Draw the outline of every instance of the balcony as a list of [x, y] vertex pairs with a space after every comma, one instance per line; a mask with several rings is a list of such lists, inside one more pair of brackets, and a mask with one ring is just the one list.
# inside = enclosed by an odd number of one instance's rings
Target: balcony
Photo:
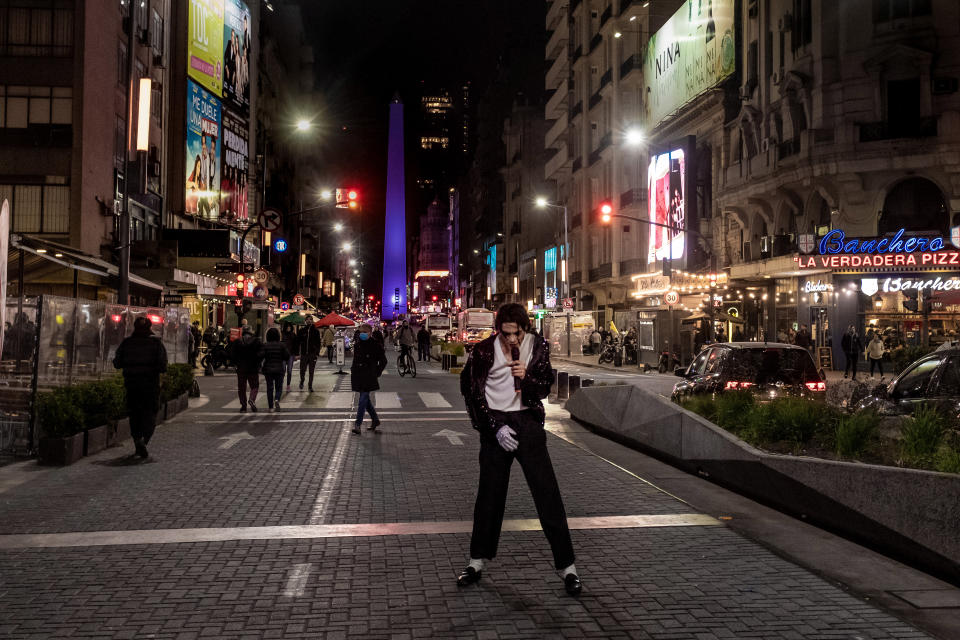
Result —
[[632, 55], [621, 64], [620, 71], [620, 78], [623, 79], [633, 70], [638, 70], [642, 68], [642, 55], [638, 53]]
[[912, 138], [933, 137], [937, 136], [937, 116], [930, 116], [911, 121], [906, 121], [859, 123], [859, 142], [870, 142], [902, 138]]
[[582, 48], [583, 47], [579, 46], [574, 50], [571, 60], [571, 64], [572, 64], [576, 63], [578, 59], [582, 56]]
[[510, 235], [519, 235], [521, 232], [521, 225], [519, 220], [517, 220], [512, 223], [510, 230]]
[[561, 112], [562, 114], [550, 128], [547, 132], [544, 139], [545, 147], [548, 148], [556, 148], [554, 142], [562, 135], [566, 134], [568, 127], [568, 118], [566, 112]]
[[561, 86], [568, 74], [567, 55], [559, 55], [551, 64], [545, 77], [545, 89], [551, 89], [555, 87]]
[[601, 15], [600, 20], [600, 28], [602, 28], [605, 23], [609, 20], [612, 15], [612, 4], [609, 4], [606, 8]]
[[588, 104], [588, 108], [592, 109], [599, 104], [602, 100], [602, 95], [598, 89], [594, 94], [590, 96]]
[[562, 0], [555, 0], [548, 6], [546, 17], [546, 27], [554, 29], [558, 28], [562, 24], [565, 28], [568, 18], [568, 4]]
[[558, 28], [553, 31], [548, 40], [546, 48], [546, 58], [551, 59], [558, 57], [566, 57], [567, 52], [568, 29], [566, 24], [561, 24]]
[[580, 156], [573, 160], [572, 171], [575, 172], [582, 168], [582, 156]]
[[612, 277], [612, 263], [605, 263], [589, 270], [589, 282], [595, 282], [603, 279]]
[[608, 84], [612, 81], [612, 68], [608, 68], [606, 72], [601, 76], [600, 85], [601, 90]]
[[573, 13], [580, 4], [582, 0], [572, 0], [570, 1], [569, 10], [570, 14], [574, 14]]
[[601, 43], [603, 39], [602, 34], [598, 33], [591, 38], [589, 45], [589, 52], [593, 52], [597, 46]]
[[634, 189], [630, 189], [620, 194], [620, 207], [625, 208], [635, 204], [639, 205], [643, 201], [647, 199], [646, 188], [638, 188]]
[[620, 262], [620, 267], [619, 271], [621, 275], [633, 275], [647, 272], [647, 261], [643, 258], [632, 258]]
[[602, 151], [608, 147], [612, 144], [612, 131], [607, 131], [600, 139], [597, 150]]
[[518, 187], [511, 193], [511, 199], [514, 200], [518, 199], [521, 196], [522, 192], [522, 188]]
[[582, 113], [582, 101], [576, 103], [570, 110], [570, 121], [578, 115]]
[[801, 149], [801, 142], [799, 137], [782, 142], [777, 145], [777, 157], [781, 160], [791, 156], [799, 154]]
[[571, 272], [569, 281], [571, 285], [581, 284], [582, 280], [582, 275], [581, 271]]
[[547, 101], [545, 109], [545, 114], [547, 121], [561, 117], [561, 113], [565, 119], [568, 115], [568, 111], [566, 107], [568, 99], [568, 81], [564, 78], [557, 87], [546, 87], [548, 90], [555, 89], [553, 93]]
[[550, 179], [562, 169], [565, 167], [569, 166], [569, 154], [565, 145], [557, 149], [559, 150], [548, 160], [545, 166], [544, 175], [546, 179]]

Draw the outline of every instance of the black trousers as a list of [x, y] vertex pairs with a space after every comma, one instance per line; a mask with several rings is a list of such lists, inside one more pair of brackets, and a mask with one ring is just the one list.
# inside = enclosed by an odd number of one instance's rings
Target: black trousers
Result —
[[471, 546], [471, 558], [493, 559], [496, 555], [504, 514], [511, 467], [514, 457], [519, 461], [534, 500], [541, 525], [553, 553], [555, 568], [560, 570], [574, 563], [574, 552], [562, 499], [546, 444], [546, 433], [541, 422], [533, 410], [516, 412], [490, 411], [495, 419], [510, 426], [517, 433], [518, 449], [509, 453], [500, 446], [493, 433], [484, 433], [481, 437], [479, 489], [475, 506]]
[[328, 362], [332, 364], [333, 363], [334, 351], [334, 345], [328, 345], [326, 348], [326, 353], [328, 358]]
[[159, 410], [159, 377], [154, 376], [138, 377], [125, 377], [126, 399], [130, 423], [131, 436], [135, 439], [142, 438], [147, 444], [154, 433], [156, 425], [156, 417]]
[[845, 377], [852, 367], [852, 374], [855, 379], [856, 376], [859, 357], [859, 354], [856, 353], [852, 354], [846, 354], [846, 364], [844, 373]]
[[869, 358], [870, 366], [870, 372], [871, 378], [874, 374], [875, 367], [879, 368], [879, 372], [881, 377], [883, 376], [882, 358], [876, 359], [871, 357]]
[[308, 369], [309, 371], [309, 383], [308, 385], [311, 390], [314, 378], [314, 373], [316, 365], [316, 359], [308, 359], [304, 357], [301, 357], [300, 364], [300, 386], [302, 389]]
[[429, 355], [430, 345], [421, 343], [418, 346], [418, 361], [429, 361]]

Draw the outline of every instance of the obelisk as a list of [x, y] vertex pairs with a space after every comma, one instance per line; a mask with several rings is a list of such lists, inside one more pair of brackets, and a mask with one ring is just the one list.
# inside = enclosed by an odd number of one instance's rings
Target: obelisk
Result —
[[386, 196], [383, 274], [383, 292], [381, 304], [381, 319], [392, 320], [407, 313], [406, 272], [405, 194], [404, 189], [403, 106], [398, 94], [390, 104]]

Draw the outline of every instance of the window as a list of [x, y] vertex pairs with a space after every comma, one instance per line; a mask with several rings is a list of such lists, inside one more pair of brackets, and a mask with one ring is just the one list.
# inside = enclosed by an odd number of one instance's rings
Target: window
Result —
[[704, 373], [708, 359], [713, 352], [718, 351], [718, 349], [704, 350], [699, 354], [690, 366], [687, 373], [701, 375]]
[[[17, 7], [0, 7], [0, 55], [7, 56], [54, 57], [70, 57], [73, 52], [73, 8], [55, 8], [51, 7], [41, 8]], [[49, 5], [61, 4], [48, 1]]]
[[117, 84], [121, 87], [126, 87], [128, 82], [128, 73], [127, 68], [128, 64], [127, 51], [126, 45], [121, 43], [118, 47], [118, 57]]
[[151, 93], [151, 114], [153, 118], [158, 126], [162, 125], [162, 86], [158, 81], [154, 80], [152, 84]]
[[72, 88], [66, 87], [0, 86], [0, 129], [7, 128], [13, 129], [24, 128], [33, 125], [72, 124]]
[[952, 357], [947, 363], [941, 373], [936, 395], [941, 396], [955, 396], [960, 395], [960, 358]]
[[812, 17], [811, 0], [794, 0], [793, 6], [794, 10], [792, 28], [792, 35], [791, 39], [792, 49], [795, 52], [802, 47], [811, 43], [812, 39]]
[[940, 357], [934, 357], [922, 361], [918, 363], [903, 376], [897, 384], [892, 395], [896, 398], [915, 398], [924, 396], [933, 374], [944, 359]]
[[125, 119], [118, 116], [115, 119], [114, 163], [116, 169], [121, 172], [125, 172], [126, 146], [126, 128]]
[[150, 41], [154, 54], [158, 56], [162, 55], [164, 51], [164, 24], [163, 19], [157, 9], [152, 9], [152, 22], [150, 32]]
[[[69, 210], [70, 188], [65, 184], [0, 184], [0, 200], [9, 199], [11, 203], [12, 217], [12, 231], [23, 233], [67, 233], [69, 229]], [[66, 183], [67, 177], [50, 177], [50, 181]]]
[[931, 14], [931, 0], [873, 0], [873, 19], [874, 23], [886, 22], [892, 20], [928, 15]]
[[887, 108], [886, 119], [891, 137], [908, 137], [915, 131], [920, 121], [920, 77], [887, 81], [887, 89], [886, 104]]

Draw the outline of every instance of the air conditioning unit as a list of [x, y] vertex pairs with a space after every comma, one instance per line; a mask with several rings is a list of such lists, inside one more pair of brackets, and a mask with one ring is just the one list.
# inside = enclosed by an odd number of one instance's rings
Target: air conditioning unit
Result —
[[778, 71], [774, 71], [772, 75], [772, 82], [774, 85], [778, 85], [781, 83], [782, 77], [782, 72]]

